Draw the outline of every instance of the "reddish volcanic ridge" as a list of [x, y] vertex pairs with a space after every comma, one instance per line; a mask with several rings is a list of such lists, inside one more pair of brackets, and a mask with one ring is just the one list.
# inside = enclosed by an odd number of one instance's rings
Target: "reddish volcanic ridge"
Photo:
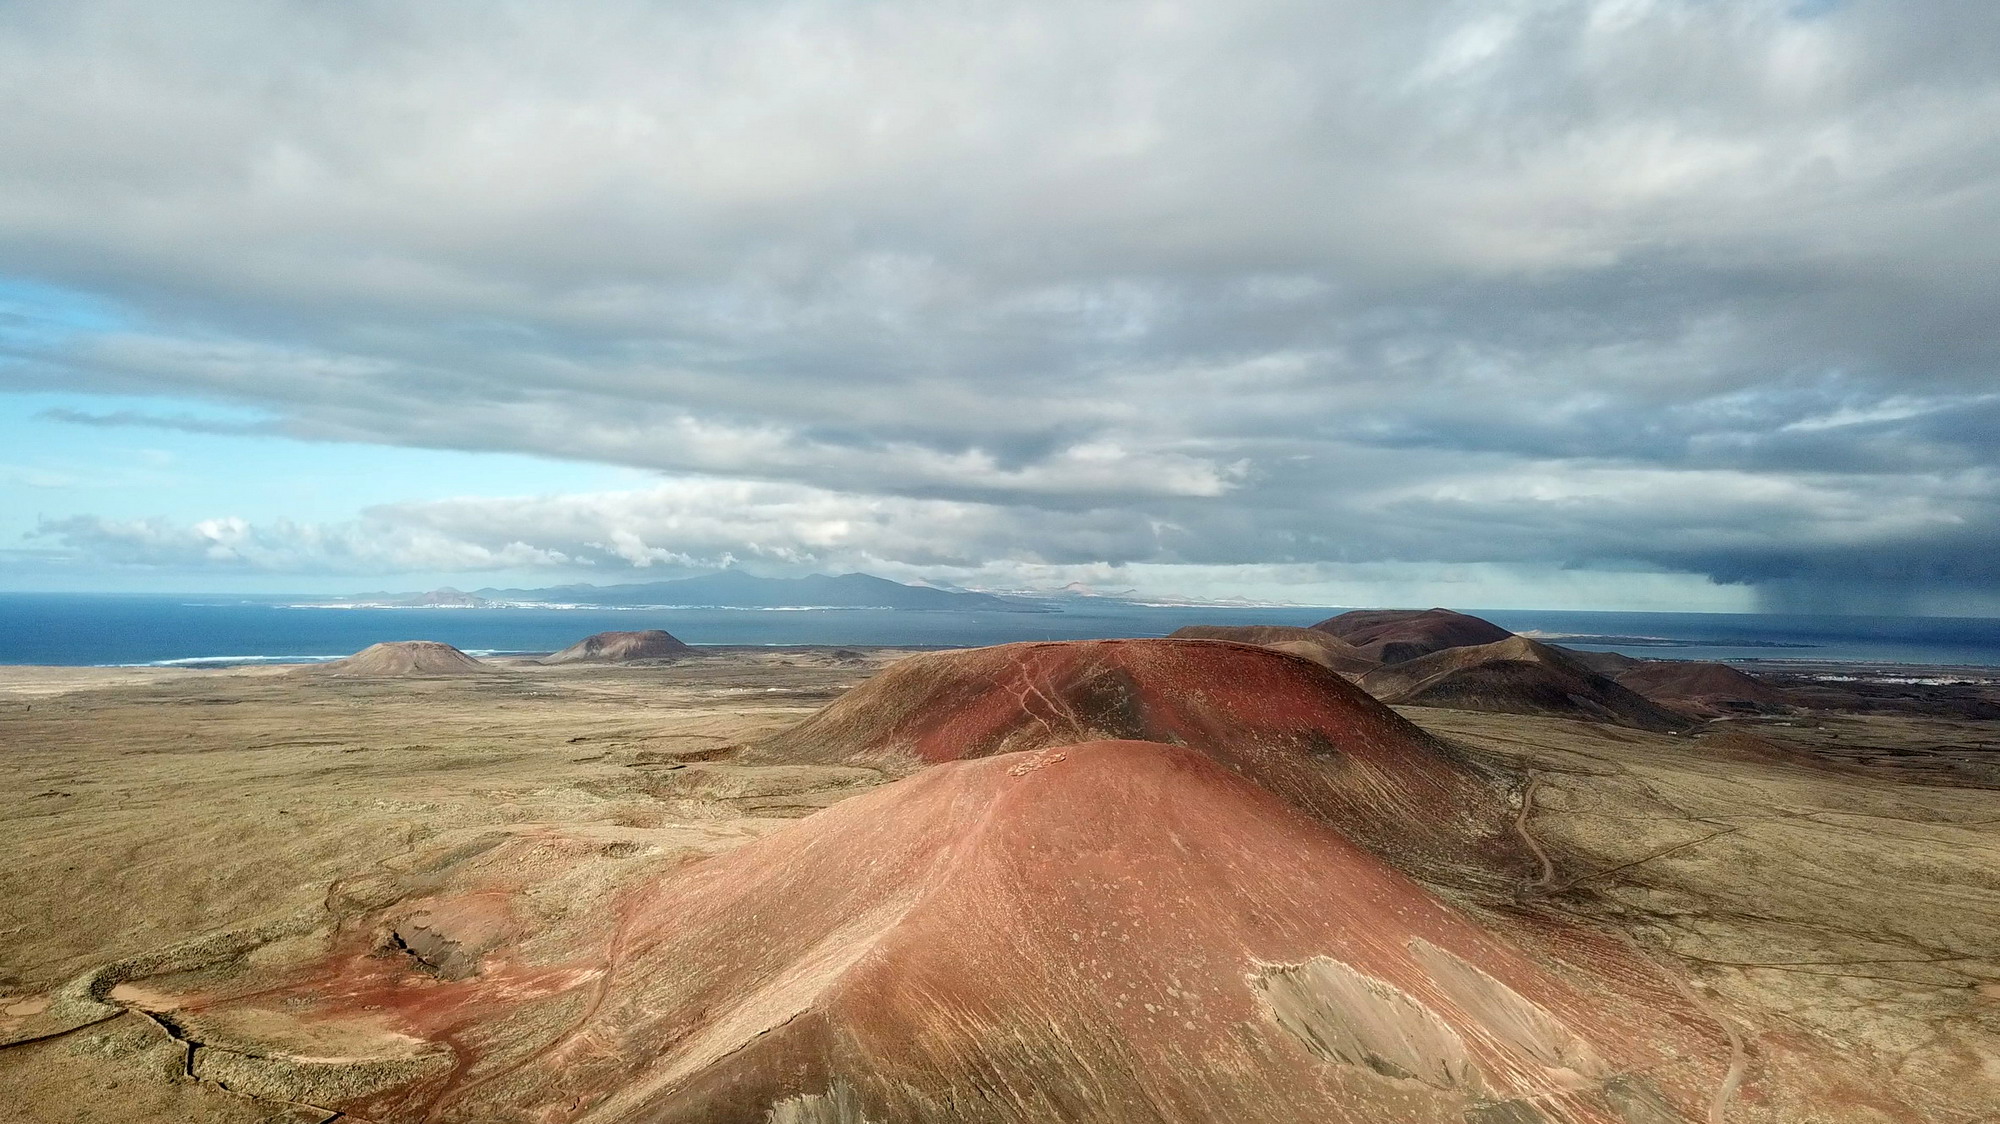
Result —
[[1377, 661], [1336, 636], [1310, 628], [1281, 626], [1185, 626], [1171, 634], [1171, 638], [1219, 640], [1258, 645], [1311, 660], [1338, 672], [1363, 674], [1377, 665]]
[[1515, 635], [1483, 619], [1440, 608], [1425, 610], [1354, 610], [1315, 624], [1311, 627], [1344, 640], [1375, 661], [1391, 665], [1446, 649], [1495, 643]]
[[369, 1094], [322, 1091], [311, 1103], [379, 1121], [703, 1124], [1024, 1124], [1049, 1121], [1329, 1121], [1350, 1124], [1669, 1124], [1694, 1120], [1728, 1065], [1728, 1043], [1649, 963], [1611, 939], [1575, 934], [1560, 974], [1341, 836], [1190, 747], [1102, 741], [943, 764], [825, 810], [764, 839], [684, 868], [627, 898], [595, 962], [549, 966], [532, 980], [495, 950], [465, 979], [423, 973], [408, 958], [353, 948], [287, 985], [247, 987], [240, 1000], [183, 996], [181, 1022], [260, 1026], [258, 1012], [326, 1027], [359, 1021], [421, 1063]]
[[1519, 873], [1506, 789], [1496, 777], [1422, 731], [1337, 674], [1315, 664], [1258, 646], [1204, 640], [1147, 639], [1030, 643], [913, 655], [894, 664], [804, 722], [755, 748], [755, 757], [786, 762], [875, 765], [940, 762], [1103, 739], [1145, 740], [1197, 747], [1226, 767], [1426, 876], [1454, 878], [1495, 870]]
[[1493, 644], [1448, 649], [1372, 672], [1362, 680], [1363, 687], [1380, 699], [1393, 704], [1584, 719], [1655, 731], [1681, 730], [1692, 724], [1686, 716], [1670, 711], [1595, 672], [1563, 652], [1525, 637], [1515, 636]]
[[536, 662], [547, 665], [581, 662], [609, 662], [624, 663], [655, 660], [672, 660], [692, 653], [693, 649], [664, 630], [653, 629], [640, 631], [611, 631], [594, 634]]

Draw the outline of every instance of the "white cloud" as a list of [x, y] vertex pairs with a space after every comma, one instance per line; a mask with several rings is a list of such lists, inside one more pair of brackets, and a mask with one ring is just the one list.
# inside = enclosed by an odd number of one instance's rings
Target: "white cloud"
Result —
[[[369, 576], [446, 573], [543, 575], [545, 584], [583, 575], [600, 582], [651, 580], [743, 564], [771, 573], [864, 571], [905, 581], [937, 581], [983, 589], [1051, 592], [1074, 586], [1137, 597], [1214, 596], [1309, 604], [1415, 604], [1445, 597], [1457, 604], [1503, 607], [1549, 602], [1625, 608], [1742, 608], [1748, 597], [1689, 575], [1634, 570], [1585, 572], [1491, 562], [1221, 562], [1089, 561], [1090, 556], [1137, 557], [1158, 554], [1161, 527], [1123, 521], [1115, 514], [1083, 513], [1069, 526], [1051, 526], [1046, 513], [948, 501], [866, 500], [787, 485], [686, 479], [656, 489], [584, 495], [461, 500], [378, 508], [351, 524], [252, 523], [228, 516], [179, 526], [160, 520], [121, 521], [81, 518], [45, 524], [40, 535], [80, 559], [139, 568], [229, 568], [240, 575]], [[1077, 535], [1094, 536], [1089, 550], [1072, 550]]]
[[503, 500], [403, 505], [338, 528], [52, 521], [78, 544], [227, 565], [401, 566], [397, 558], [654, 568], [700, 564], [724, 551], [792, 564], [853, 556], [881, 566], [1467, 564], [1681, 567], [1733, 581], [1822, 569], [1906, 582], [1923, 567], [1975, 581], [1993, 544], [1971, 532], [1994, 508], [2000, 257], [2000, 10], [1936, 0], [1799, 9], [1791, 0], [1106, 4], [340, 4], [78, 0], [0, 10], [0, 252], [24, 277], [91, 295], [92, 318], [63, 331], [0, 320], [0, 386], [175, 396], [250, 410], [248, 422], [167, 421], [328, 441], [530, 453], [663, 471], [681, 496], [574, 497], [526, 505], [551, 521], [506, 538]]

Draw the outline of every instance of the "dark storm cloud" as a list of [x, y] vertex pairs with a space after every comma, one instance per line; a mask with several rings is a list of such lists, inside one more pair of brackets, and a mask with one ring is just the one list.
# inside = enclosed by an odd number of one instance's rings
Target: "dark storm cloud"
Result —
[[[570, 515], [476, 504], [379, 512], [343, 531], [245, 531], [244, 558], [367, 536], [605, 560], [827, 551], [901, 562], [1366, 563], [1391, 560], [1681, 569], [1733, 583], [1990, 584], [1999, 451], [2000, 12], [1967, 4], [1538, 0], [1512, 4], [650, 5], [13, 5], [0, 14], [0, 251], [17, 274], [119, 301], [126, 327], [14, 342], [14, 385], [182, 395], [268, 411], [276, 430], [306, 439], [521, 451], [655, 468], [710, 487], [787, 488], [762, 517], [684, 532], [688, 490], [568, 499]], [[65, 540], [210, 550], [193, 528], [53, 522]], [[783, 520], [822, 507], [845, 529], [816, 539]]]

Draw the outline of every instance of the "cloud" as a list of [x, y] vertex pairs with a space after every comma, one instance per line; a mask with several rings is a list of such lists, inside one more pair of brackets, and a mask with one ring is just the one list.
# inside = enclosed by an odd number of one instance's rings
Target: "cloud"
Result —
[[292, 574], [396, 574], [420, 570], [449, 572], [566, 566], [570, 559], [517, 541], [487, 546], [409, 528], [366, 522], [332, 525], [281, 521], [259, 526], [237, 517], [219, 517], [181, 525], [162, 519], [112, 520], [90, 515], [43, 521], [31, 537], [54, 541], [74, 560], [171, 571], [206, 570]]
[[[1479, 471], [1328, 499], [1315, 509], [1251, 518], [1191, 499], [1173, 520], [1118, 506], [1064, 512], [1033, 505], [848, 493], [796, 484], [683, 477], [650, 488], [582, 494], [467, 498], [376, 506], [348, 522], [249, 521], [228, 516], [185, 523], [81, 517], [43, 521], [32, 537], [85, 559], [125, 566], [338, 575], [518, 571], [619, 581], [700, 572], [738, 563], [782, 573], [855, 570], [1008, 588], [1054, 588], [1073, 582], [1140, 587], [1146, 594], [1242, 594], [1326, 603], [1346, 589], [1393, 589], [1422, 600], [1422, 581], [1485, 591], [1590, 588], [1599, 599], [1622, 579], [1636, 590], [1659, 587], [1661, 574], [1701, 574], [1724, 584], [1769, 585], [1785, 605], [1801, 604], [1813, 576], [1847, 589], [1883, 586], [1866, 604], [1911, 606], [1910, 586], [1975, 595], [2000, 579], [2000, 510], [1991, 479], [1934, 479], [1921, 495], [1895, 492], [1902, 478], [1880, 478], [1869, 491], [1845, 476], [1802, 482], [1722, 469], [1699, 474], [1610, 468], [1588, 471], [1551, 461], [1527, 470]], [[1673, 585], [1683, 605], [1730, 602], [1696, 583]], [[1599, 579], [1551, 574], [1552, 542], [1580, 552], [1555, 564]], [[1949, 552], [1910, 545], [1954, 542]]]
[[[655, 469], [677, 481], [658, 493], [548, 500], [518, 542], [581, 566], [664, 565], [719, 556], [865, 557], [883, 565], [1358, 565], [1379, 562], [1678, 569], [1728, 582], [1986, 583], [2000, 474], [2000, 301], [1988, 281], [2000, 267], [2000, 15], [1979, 5], [1609, 0], [1486, 3], [750, 4], [183, 4], [82, 0], [0, 13], [0, 253], [26, 275], [117, 309], [89, 331], [0, 331], [0, 376], [9, 386], [173, 396], [256, 411], [254, 426], [306, 440], [521, 452]], [[179, 551], [188, 564], [393, 565], [399, 551], [510, 550], [500, 500], [378, 510], [343, 531], [254, 527], [219, 556], [184, 527], [52, 521], [79, 550]], [[66, 421], [190, 428], [233, 421], [80, 412]]]
[[274, 431], [272, 423], [232, 421], [198, 417], [189, 414], [165, 415], [129, 410], [120, 410], [101, 413], [64, 408], [52, 408], [39, 413], [40, 418], [61, 423], [99, 428], [138, 428], [161, 429], [195, 434], [238, 435], [268, 434]]

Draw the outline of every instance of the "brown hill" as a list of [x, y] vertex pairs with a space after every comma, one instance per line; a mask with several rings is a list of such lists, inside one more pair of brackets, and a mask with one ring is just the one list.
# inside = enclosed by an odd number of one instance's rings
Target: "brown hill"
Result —
[[1731, 713], [1765, 713], [1785, 709], [1791, 701], [1784, 693], [1737, 669], [1715, 662], [1665, 660], [1640, 662], [1614, 676], [1619, 684], [1649, 699], [1680, 710], [1714, 716]]
[[664, 630], [610, 631], [592, 635], [536, 662], [547, 665], [580, 662], [632, 662], [675, 659], [692, 653], [693, 649]]
[[1362, 680], [1363, 687], [1383, 701], [1395, 704], [1586, 719], [1654, 731], [1680, 730], [1690, 725], [1689, 718], [1666, 709], [1590, 669], [1555, 648], [1516, 635], [1494, 644], [1452, 648], [1372, 672]]
[[1026, 1124], [1030, 1122], [1397, 1121], [1409, 1124], [1675, 1124], [1696, 1119], [1727, 1062], [1728, 1046], [1646, 959], [1616, 941], [1571, 924], [1560, 974], [1348, 841], [1189, 747], [1112, 741], [948, 763], [839, 804], [761, 840], [662, 877], [621, 901], [596, 952], [533, 966], [496, 939], [508, 896], [487, 890], [428, 901], [416, 942], [389, 949], [370, 924], [347, 925], [329, 957], [279, 982], [259, 980], [173, 999], [173, 1022], [211, 1059], [271, 1057], [259, 1036], [288, 1024], [310, 1028], [314, 1049], [350, 1066], [309, 1087], [285, 1071], [236, 1065], [231, 1089], [264, 1075], [259, 1093], [379, 1121], [582, 1121], [591, 1124]]
[[375, 644], [349, 657], [304, 669], [314, 675], [345, 677], [416, 677], [488, 673], [492, 668], [448, 644], [431, 641], [401, 641]]
[[1601, 652], [1570, 648], [1562, 645], [1548, 644], [1547, 646], [1566, 655], [1601, 675], [1616, 679], [1624, 672], [1648, 662], [1616, 652]]
[[1315, 624], [1311, 628], [1341, 638], [1378, 663], [1399, 663], [1449, 648], [1483, 645], [1506, 639], [1514, 634], [1483, 619], [1440, 608], [1424, 610], [1354, 610]]
[[1483, 878], [1519, 859], [1509, 822], [1508, 785], [1399, 716], [1342, 677], [1322, 667], [1258, 646], [1208, 640], [1147, 639], [1033, 643], [920, 654], [899, 661], [804, 722], [754, 748], [754, 757], [779, 761], [881, 766], [931, 763], [1104, 739], [1145, 740], [1195, 746], [1250, 780], [1428, 876]]
[[1338, 672], [1363, 673], [1377, 666], [1377, 661], [1338, 637], [1312, 628], [1279, 626], [1197, 626], [1184, 626], [1172, 633], [1170, 638], [1219, 640], [1258, 645], [1306, 658]]

